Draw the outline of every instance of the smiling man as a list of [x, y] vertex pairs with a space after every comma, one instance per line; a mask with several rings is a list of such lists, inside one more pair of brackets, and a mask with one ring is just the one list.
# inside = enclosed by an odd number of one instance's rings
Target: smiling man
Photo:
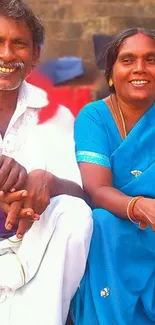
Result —
[[38, 62], [40, 55], [40, 49], [44, 41], [44, 29], [39, 20], [27, 6], [20, 0], [0, 0], [0, 206], [1, 210], [0, 219], [0, 323], [4, 325], [34, 325], [63, 325], [66, 321], [70, 302], [79, 284], [84, 272], [92, 230], [91, 211], [83, 199], [84, 195], [81, 186], [81, 181], [74, 154], [73, 132], [68, 128], [70, 116], [64, 114], [63, 125], [60, 121], [65, 109], [60, 106], [49, 124], [38, 125], [38, 115], [42, 108], [48, 106], [48, 98], [44, 91], [27, 83], [25, 79]]

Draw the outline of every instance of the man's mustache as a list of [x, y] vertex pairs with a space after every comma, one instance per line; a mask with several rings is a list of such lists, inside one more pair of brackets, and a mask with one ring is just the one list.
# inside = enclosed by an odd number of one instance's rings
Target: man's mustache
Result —
[[16, 68], [24, 69], [25, 66], [23, 62], [7, 62], [0, 60], [0, 67], [3, 68], [18, 69]]

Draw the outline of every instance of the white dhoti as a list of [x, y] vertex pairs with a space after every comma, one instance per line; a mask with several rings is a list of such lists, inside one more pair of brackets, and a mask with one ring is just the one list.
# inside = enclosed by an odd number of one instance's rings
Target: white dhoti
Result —
[[70, 303], [71, 300], [78, 287], [84, 272], [92, 233], [92, 225], [91, 210], [83, 200], [65, 195], [62, 195], [51, 199], [51, 203], [41, 217], [40, 221], [34, 223], [32, 227], [24, 237], [22, 241], [18, 241], [15, 236], [7, 240], [0, 242], [0, 325], [64, 325], [66, 321]]

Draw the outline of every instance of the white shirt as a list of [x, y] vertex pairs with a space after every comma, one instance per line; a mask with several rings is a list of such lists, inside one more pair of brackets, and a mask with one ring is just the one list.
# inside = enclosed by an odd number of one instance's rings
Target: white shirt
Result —
[[0, 153], [9, 156], [13, 158], [26, 168], [28, 172], [35, 169], [40, 168], [49, 171], [58, 177], [74, 181], [81, 185], [81, 179], [79, 170], [76, 161], [74, 149], [73, 131], [74, 119], [70, 111], [65, 107], [60, 105], [54, 117], [49, 121], [38, 126], [38, 111], [47, 105], [48, 103], [47, 95], [45, 91], [30, 84], [24, 81], [20, 89], [16, 109], [11, 119], [3, 139], [0, 134]]

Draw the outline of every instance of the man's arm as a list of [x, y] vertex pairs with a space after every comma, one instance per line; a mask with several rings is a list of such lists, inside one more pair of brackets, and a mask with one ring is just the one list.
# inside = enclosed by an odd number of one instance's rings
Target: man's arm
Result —
[[78, 197], [84, 199], [85, 199], [85, 195], [83, 190], [82, 189], [79, 185], [72, 181], [71, 181], [56, 177], [56, 176], [51, 174], [51, 173], [46, 172], [46, 177], [50, 178], [49, 179], [50, 192], [50, 196], [51, 198], [56, 196], [59, 195], [64, 194], [73, 196]]

